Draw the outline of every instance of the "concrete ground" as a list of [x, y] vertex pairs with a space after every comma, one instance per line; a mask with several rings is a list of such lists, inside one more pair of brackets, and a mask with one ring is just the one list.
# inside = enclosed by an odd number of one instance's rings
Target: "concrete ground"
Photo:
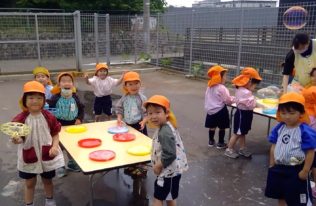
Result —
[[[154, 94], [163, 94], [171, 100], [171, 107], [178, 119], [179, 129], [183, 139], [189, 161], [189, 170], [182, 176], [178, 205], [185, 206], [231, 205], [240, 206], [277, 205], [276, 201], [264, 197], [264, 192], [268, 163], [268, 155], [269, 145], [266, 138], [267, 120], [263, 117], [254, 115], [253, 128], [247, 137], [247, 143], [253, 154], [252, 159], [239, 158], [235, 160], [224, 157], [223, 150], [207, 147], [208, 131], [204, 126], [205, 115], [204, 108], [204, 94], [206, 87], [206, 81], [187, 79], [184, 75], [163, 71], [152, 71], [141, 73], [144, 94], [148, 97]], [[95, 195], [94, 201], [95, 205], [116, 206], [127, 206], [150, 205], [153, 195], [153, 186], [155, 178], [151, 170], [143, 184], [142, 195], [133, 195], [132, 179], [124, 174], [121, 169], [118, 173], [115, 169], [103, 177], [100, 176], [94, 187]], [[0, 201], [0, 206], [8, 206], [23, 205], [23, 182], [17, 177], [16, 162], [16, 151], [17, 147], [10, 142], [6, 135], [0, 134], [0, 186], [1, 190]], [[66, 177], [54, 180], [55, 186], [55, 198], [59, 206], [84, 206], [89, 204], [89, 178], [81, 173], [70, 173]], [[27, 80], [31, 80], [31, 75], [18, 78], [1, 78], [0, 85], [1, 99], [0, 103], [1, 115], [0, 124], [9, 121], [20, 111], [17, 100], [21, 97], [22, 85]], [[79, 93], [86, 107], [86, 122], [93, 121], [92, 111], [93, 99], [92, 88], [84, 84], [83, 79], [78, 78], [76, 85], [79, 89]], [[44, 195], [42, 186], [38, 180], [35, 198], [35, 205], [44, 205]], [[121, 95], [121, 87], [114, 89], [114, 94]]]

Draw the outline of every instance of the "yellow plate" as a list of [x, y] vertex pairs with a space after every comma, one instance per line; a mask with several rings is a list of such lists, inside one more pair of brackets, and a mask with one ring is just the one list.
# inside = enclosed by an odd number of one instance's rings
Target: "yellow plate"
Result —
[[73, 126], [67, 127], [65, 131], [69, 133], [82, 133], [88, 130], [87, 129], [85, 126], [77, 125], [79, 126]]
[[269, 98], [265, 98], [267, 99], [263, 99], [263, 103], [270, 104], [278, 104], [279, 100], [277, 99]]
[[136, 145], [138, 146], [133, 146], [128, 149], [127, 152], [128, 153], [132, 155], [139, 156], [143, 156], [147, 155], [151, 153], [151, 148], [148, 146], [140, 145]]

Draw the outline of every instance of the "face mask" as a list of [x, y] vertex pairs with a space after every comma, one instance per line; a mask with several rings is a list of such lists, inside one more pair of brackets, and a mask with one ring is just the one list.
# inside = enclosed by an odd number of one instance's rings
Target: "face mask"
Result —
[[70, 89], [63, 89], [65, 88], [61, 89], [61, 93], [65, 96], [70, 96], [72, 94], [72, 90]]

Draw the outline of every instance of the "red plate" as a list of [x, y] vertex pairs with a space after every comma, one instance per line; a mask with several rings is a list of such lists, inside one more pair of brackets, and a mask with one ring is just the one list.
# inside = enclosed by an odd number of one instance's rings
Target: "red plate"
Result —
[[92, 138], [86, 138], [88, 139], [83, 139], [79, 141], [78, 140], [78, 144], [80, 147], [87, 148], [92, 148], [100, 146], [102, 142], [100, 139]]
[[108, 161], [114, 159], [116, 155], [114, 151], [110, 150], [98, 150], [93, 152], [92, 151], [89, 155], [89, 157], [91, 160], [98, 161]]
[[134, 134], [128, 133], [120, 133], [122, 134], [117, 134], [113, 135], [113, 139], [116, 141], [122, 142], [126, 142], [135, 140], [136, 136]]

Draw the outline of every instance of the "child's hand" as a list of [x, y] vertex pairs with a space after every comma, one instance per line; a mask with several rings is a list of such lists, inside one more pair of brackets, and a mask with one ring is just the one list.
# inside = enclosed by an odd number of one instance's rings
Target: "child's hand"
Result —
[[117, 125], [118, 127], [122, 127], [124, 124], [124, 123], [121, 119], [117, 119]]
[[54, 157], [58, 155], [58, 147], [52, 146], [54, 147], [51, 147], [50, 151], [49, 149], [49, 155], [50, 157]]
[[88, 73], [84, 73], [84, 78], [87, 79], [89, 78]]
[[306, 180], [308, 178], [309, 172], [310, 171], [301, 170], [298, 175], [300, 176], [298, 177], [302, 180]]
[[81, 124], [81, 120], [80, 119], [76, 119], [75, 124], [76, 125], [77, 125]]
[[140, 126], [140, 130], [143, 130], [145, 128], [146, 124], [146, 120], [141, 120], [143, 121], [139, 122]]
[[158, 176], [160, 174], [162, 170], [162, 164], [160, 163], [156, 163], [157, 164], [153, 165], [153, 168], [154, 174]]
[[23, 143], [23, 139], [20, 137], [13, 136], [15, 137], [11, 137], [11, 141], [15, 144], [19, 144]]

